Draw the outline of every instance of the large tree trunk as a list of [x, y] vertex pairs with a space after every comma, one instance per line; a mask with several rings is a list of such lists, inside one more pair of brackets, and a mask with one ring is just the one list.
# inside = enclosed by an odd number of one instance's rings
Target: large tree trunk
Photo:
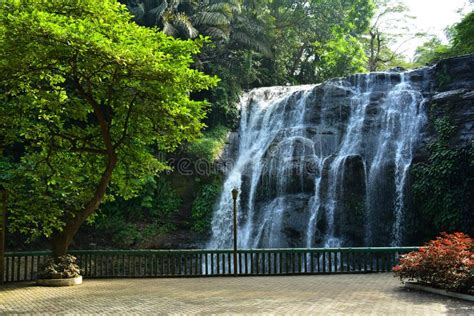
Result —
[[80, 227], [88, 217], [96, 211], [101, 203], [111, 179], [113, 171], [117, 162], [117, 158], [116, 154], [112, 154], [108, 161], [106, 169], [102, 175], [93, 197], [80, 212], [74, 217], [69, 219], [66, 223], [65, 228], [51, 240], [52, 249], [54, 257], [58, 257], [66, 254], [69, 246]]
[[106, 168], [95, 190], [94, 195], [80, 212], [74, 216], [71, 216], [66, 220], [66, 224], [62, 231], [55, 236], [51, 241], [53, 256], [58, 257], [64, 255], [67, 253], [68, 248], [79, 229], [86, 219], [97, 210], [105, 195], [108, 186], [111, 180], [112, 175], [117, 163], [117, 157], [110, 133], [109, 126], [102, 109], [98, 102], [94, 99], [90, 88], [88, 93], [84, 88], [77, 77], [74, 77], [79, 93], [92, 107], [98, 123], [106, 150], [107, 162]]
[[369, 57], [368, 68], [369, 72], [372, 72], [376, 70], [376, 63], [375, 48], [375, 44], [376, 34], [372, 31], [370, 31], [370, 52]]

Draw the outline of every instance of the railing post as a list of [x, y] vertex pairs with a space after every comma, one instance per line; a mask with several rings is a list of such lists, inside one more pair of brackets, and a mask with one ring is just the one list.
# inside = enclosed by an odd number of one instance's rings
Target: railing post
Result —
[[234, 276], [237, 276], [237, 228], [238, 230], [237, 223], [237, 202], [238, 194], [239, 192], [237, 188], [232, 189], [233, 207], [233, 261], [234, 269], [233, 267], [234, 272]]
[[8, 192], [5, 190], [1, 190], [2, 196], [2, 203], [0, 215], [0, 284], [3, 284], [5, 275], [5, 265], [4, 267], [5, 261], [5, 246], [6, 228], [7, 210], [7, 206]]

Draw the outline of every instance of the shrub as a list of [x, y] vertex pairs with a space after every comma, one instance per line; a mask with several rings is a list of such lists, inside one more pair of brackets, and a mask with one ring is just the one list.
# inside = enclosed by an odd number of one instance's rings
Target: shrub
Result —
[[101, 237], [91, 238], [96, 239], [104, 240], [104, 245], [110, 247], [128, 248], [138, 246], [148, 241], [155, 236], [171, 232], [176, 229], [174, 222], [174, 216], [178, 213], [182, 203], [182, 200], [170, 182], [163, 177], [151, 177], [143, 187], [139, 195], [133, 198], [127, 200], [119, 198], [106, 204], [101, 207], [102, 211], [95, 220], [94, 227], [94, 231], [100, 233]]
[[418, 252], [411, 252], [405, 255], [401, 256], [399, 264], [393, 268], [395, 275], [399, 277], [402, 282], [405, 280], [411, 281], [415, 281], [439, 288], [463, 292], [468, 291], [474, 284], [474, 239], [463, 233], [458, 232], [452, 234], [442, 233], [441, 236], [427, 243], [425, 247], [421, 247]]
[[221, 191], [221, 183], [217, 180], [212, 183], [204, 185], [200, 191], [198, 195], [194, 201], [192, 207], [192, 215], [193, 223], [192, 230], [196, 232], [201, 233], [209, 232], [211, 228], [211, 224], [213, 207]]
[[192, 143], [188, 147], [187, 152], [195, 156], [199, 159], [204, 159], [208, 161], [208, 162], [212, 162], [217, 159], [224, 149], [229, 129], [223, 126], [218, 126], [208, 131], [204, 132], [204, 137], [201, 138]]
[[80, 275], [80, 270], [78, 265], [76, 264], [77, 258], [71, 255], [65, 255], [57, 258], [49, 258], [41, 268], [39, 275], [40, 278], [47, 279], [68, 278], [72, 278], [76, 277]]

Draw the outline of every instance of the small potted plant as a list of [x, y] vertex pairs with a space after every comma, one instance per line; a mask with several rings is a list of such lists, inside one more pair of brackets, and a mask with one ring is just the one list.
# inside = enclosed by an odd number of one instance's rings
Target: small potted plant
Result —
[[65, 255], [57, 258], [49, 258], [41, 268], [38, 277], [37, 284], [47, 286], [71, 286], [75, 285], [82, 284], [82, 278], [79, 267], [76, 262], [77, 262], [77, 258], [71, 255]]

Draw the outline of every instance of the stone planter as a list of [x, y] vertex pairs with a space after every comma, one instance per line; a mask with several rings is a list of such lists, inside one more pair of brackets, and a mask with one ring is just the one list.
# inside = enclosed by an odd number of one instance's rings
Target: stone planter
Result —
[[42, 286], [60, 287], [61, 286], [72, 286], [82, 284], [82, 276], [78, 276], [74, 278], [68, 278], [48, 279], [40, 279], [36, 280], [36, 284]]
[[439, 289], [419, 284], [411, 282], [406, 282], [405, 284], [405, 288], [406, 288], [423, 291], [431, 293], [445, 296], [458, 299], [474, 302], [474, 295], [472, 295], [460, 293], [449, 291], [443, 289]]

